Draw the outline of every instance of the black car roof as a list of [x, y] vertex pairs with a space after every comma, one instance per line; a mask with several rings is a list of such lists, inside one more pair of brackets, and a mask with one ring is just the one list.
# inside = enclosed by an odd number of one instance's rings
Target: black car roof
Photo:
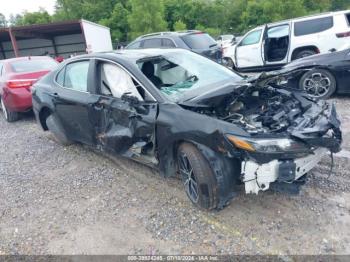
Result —
[[180, 52], [192, 52], [187, 50], [179, 48], [164, 49], [162, 48], [150, 48], [148, 49], [129, 49], [119, 50], [108, 52], [99, 52], [86, 55], [83, 55], [75, 57], [76, 59], [80, 58], [90, 58], [97, 57], [114, 59], [121, 60], [126, 60], [129, 62], [135, 62], [141, 59], [158, 56], [165, 54], [175, 53]]
[[183, 31], [174, 31], [160, 32], [152, 33], [144, 35], [142, 35], [135, 39], [135, 41], [138, 40], [148, 38], [166, 37], [173, 36], [180, 36], [197, 33], [202, 33], [201, 31], [197, 30], [185, 30]]

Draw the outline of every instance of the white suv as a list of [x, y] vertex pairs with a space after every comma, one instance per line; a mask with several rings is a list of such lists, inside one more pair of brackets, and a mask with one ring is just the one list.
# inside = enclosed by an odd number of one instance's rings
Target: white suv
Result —
[[350, 41], [350, 10], [345, 11], [333, 12], [288, 20], [257, 27], [250, 31], [236, 44], [229, 47], [224, 50], [223, 58], [227, 64], [240, 71], [248, 71], [271, 70], [277, 69], [293, 60], [318, 53], [325, 53], [333, 49], [337, 50], [342, 46]]

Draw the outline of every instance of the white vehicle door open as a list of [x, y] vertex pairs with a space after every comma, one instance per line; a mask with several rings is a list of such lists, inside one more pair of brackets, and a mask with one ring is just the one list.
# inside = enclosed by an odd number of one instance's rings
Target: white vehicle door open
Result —
[[245, 35], [245, 36], [237, 45], [235, 58], [236, 62], [236, 66], [239, 68], [262, 66], [264, 65], [262, 54], [262, 44], [263, 32], [263, 28], [259, 28], [252, 31]]

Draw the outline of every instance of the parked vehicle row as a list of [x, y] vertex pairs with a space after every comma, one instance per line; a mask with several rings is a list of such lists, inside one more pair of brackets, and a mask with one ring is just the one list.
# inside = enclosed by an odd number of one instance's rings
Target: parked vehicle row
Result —
[[196, 53], [200, 54], [213, 60], [220, 63], [222, 58], [222, 51], [221, 47], [209, 34], [196, 30], [185, 30], [187, 31], [171, 32], [162, 32], [145, 35], [139, 37], [128, 45], [125, 49], [136, 49], [159, 48], [180, 48], [190, 50]]
[[281, 68], [284, 65], [294, 60], [319, 53], [326, 53], [330, 50], [336, 50], [349, 43], [350, 35], [350, 10], [344, 11], [332, 12], [278, 22], [260, 26], [253, 29], [244, 35], [244, 36], [238, 43], [233, 45], [224, 52], [224, 59], [228, 63], [234, 65], [234, 69], [241, 71], [250, 71], [273, 70]]

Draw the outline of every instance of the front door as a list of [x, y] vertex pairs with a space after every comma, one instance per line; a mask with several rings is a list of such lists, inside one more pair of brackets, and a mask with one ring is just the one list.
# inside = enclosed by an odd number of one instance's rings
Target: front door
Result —
[[95, 65], [98, 77], [95, 82], [96, 88], [96, 94], [99, 95], [99, 101], [94, 105], [92, 113], [90, 117], [94, 120], [95, 132], [98, 146], [104, 150], [120, 154], [128, 154], [128, 156], [139, 155], [152, 155], [155, 144], [155, 125], [158, 105], [155, 100], [150, 99], [146, 94], [146, 92], [133, 78], [128, 72], [116, 64], [102, 61]]
[[263, 41], [263, 46], [264, 60], [266, 65], [287, 64], [290, 47], [290, 23], [287, 24], [283, 24], [276, 26], [270, 27], [265, 30]]
[[242, 39], [237, 45], [235, 54], [236, 66], [239, 68], [257, 67], [265, 65], [264, 64], [262, 53], [262, 41], [264, 28], [258, 28], [246, 34]]

